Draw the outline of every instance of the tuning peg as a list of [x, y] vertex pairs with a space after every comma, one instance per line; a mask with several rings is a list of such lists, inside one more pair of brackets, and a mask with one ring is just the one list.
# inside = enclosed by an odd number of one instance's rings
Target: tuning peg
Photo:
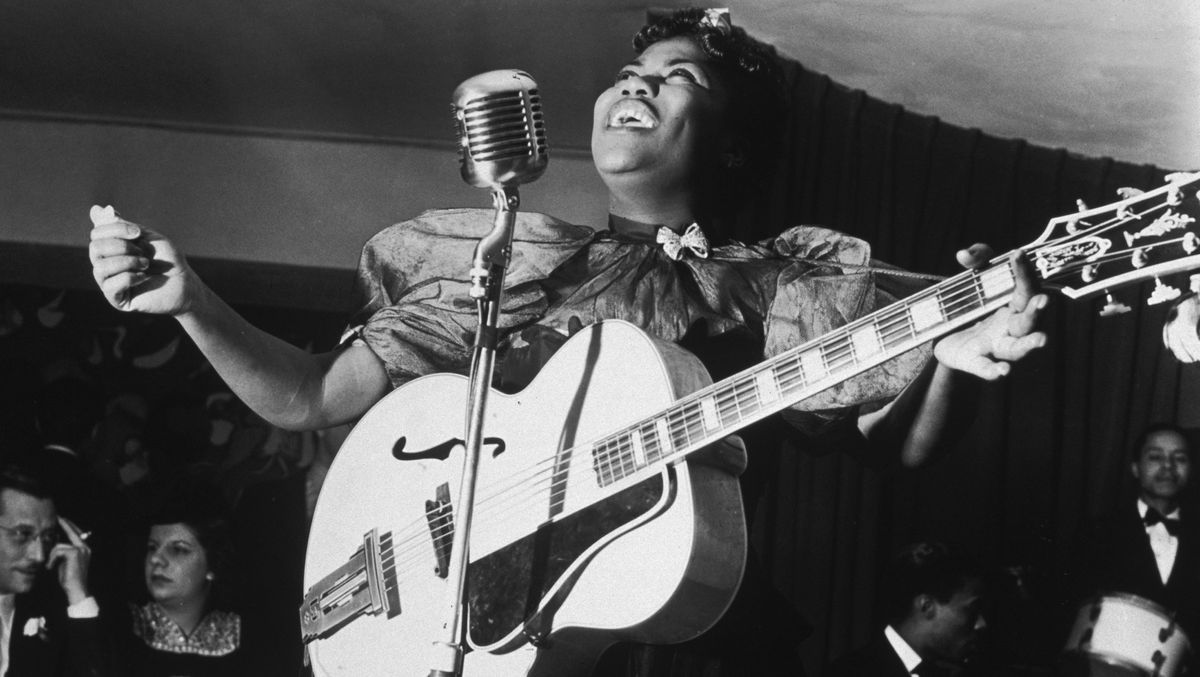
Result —
[[1094, 264], [1087, 264], [1081, 270], [1081, 278], [1086, 283], [1091, 283], [1096, 277], [1098, 270], [1098, 265]]
[[1155, 288], [1147, 300], [1147, 305], [1156, 305], [1174, 300], [1182, 295], [1182, 291], [1175, 287], [1162, 283], [1161, 279], [1155, 276]]
[[1176, 184], [1172, 184], [1168, 190], [1166, 201], [1169, 206], [1178, 206], [1183, 201], [1181, 188]]
[[1117, 195], [1122, 199], [1129, 199], [1144, 194], [1145, 191], [1132, 187], [1121, 187], [1116, 190]]
[[1189, 232], [1183, 237], [1182, 245], [1186, 253], [1191, 254], [1200, 249], [1200, 236], [1198, 236], [1193, 232]]
[[1104, 317], [1108, 317], [1115, 316], [1127, 313], [1131, 311], [1131, 307], [1121, 302], [1115, 301], [1111, 293], [1106, 290], [1106, 303], [1099, 312], [1099, 316]]
[[1200, 274], [1194, 274], [1190, 276], [1190, 283], [1189, 288], [1192, 293], [1200, 294]]
[[1077, 199], [1076, 202], [1077, 210], [1080, 212], [1084, 212], [1088, 210], [1086, 203], [1081, 199]]
[[1131, 256], [1131, 263], [1134, 268], [1143, 268], [1148, 262], [1148, 254], [1144, 248], [1136, 249]]

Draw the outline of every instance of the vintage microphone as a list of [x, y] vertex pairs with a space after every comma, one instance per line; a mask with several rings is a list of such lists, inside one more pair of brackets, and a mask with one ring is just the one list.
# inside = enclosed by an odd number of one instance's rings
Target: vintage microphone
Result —
[[452, 110], [459, 136], [461, 172], [463, 179], [471, 185], [492, 189], [496, 216], [492, 232], [483, 238], [475, 252], [472, 271], [473, 287], [470, 295], [478, 299], [484, 295], [482, 287], [494, 266], [506, 267], [510, 251], [516, 210], [519, 206], [518, 185], [539, 179], [549, 162], [541, 100], [536, 83], [525, 71], [499, 70], [480, 74], [465, 81], [454, 91]]
[[464, 81], [454, 92], [452, 110], [459, 135], [462, 178], [473, 186], [491, 188], [495, 210], [493, 229], [477, 244], [471, 265], [470, 296], [478, 300], [479, 318], [471, 365], [466, 420], [464, 465], [453, 518], [453, 539], [447, 570], [447, 596], [441, 639], [434, 642], [430, 677], [454, 677], [461, 674], [463, 650], [458, 641], [465, 635], [462, 625], [469, 539], [487, 396], [493, 373], [501, 292], [505, 271], [509, 262], [519, 199], [518, 185], [538, 179], [549, 163], [541, 102], [535, 81], [523, 71], [503, 70], [484, 73]]

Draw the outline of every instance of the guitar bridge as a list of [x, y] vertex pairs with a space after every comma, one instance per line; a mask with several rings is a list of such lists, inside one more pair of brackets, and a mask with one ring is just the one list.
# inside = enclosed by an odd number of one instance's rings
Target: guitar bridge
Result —
[[437, 487], [435, 494], [435, 500], [426, 500], [426, 516], [432, 540], [435, 559], [435, 574], [439, 577], [445, 579], [448, 575], [449, 561], [453, 540], [453, 521], [452, 508], [448, 484], [443, 483]]
[[400, 604], [396, 580], [391, 533], [380, 536], [376, 528], [364, 535], [363, 544], [348, 561], [312, 586], [305, 595], [300, 608], [300, 618], [303, 641], [307, 643], [315, 639], [329, 637], [343, 626], [363, 614], [376, 615], [386, 613], [389, 619], [400, 614]]

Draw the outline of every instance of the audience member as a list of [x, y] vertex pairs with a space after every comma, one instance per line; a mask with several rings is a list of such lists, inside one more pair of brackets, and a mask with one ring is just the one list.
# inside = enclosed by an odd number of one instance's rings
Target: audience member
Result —
[[836, 660], [827, 674], [833, 677], [895, 677], [949, 675], [961, 669], [981, 648], [982, 634], [988, 625], [983, 616], [985, 578], [981, 566], [970, 557], [942, 543], [924, 542], [908, 546], [893, 559], [886, 573], [883, 595], [886, 627], [866, 645]]
[[[13, 677], [97, 676], [105, 673], [108, 657], [98, 619], [98, 605], [88, 590], [88, 568], [91, 555], [85, 536], [72, 522], [59, 516], [47, 485], [30, 467], [11, 465], [0, 470], [0, 648], [0, 676]], [[57, 585], [46, 581], [48, 572], [55, 572]]]
[[[1130, 471], [1137, 485], [1137, 500], [1116, 507], [1114, 513], [1099, 521], [1090, 529], [1087, 543], [1080, 549], [1083, 561], [1076, 565], [1073, 602], [1080, 608], [1095, 608], [1098, 599], [1108, 596], [1118, 599], [1132, 595], [1162, 607], [1160, 614], [1174, 617], [1194, 643], [1200, 638], [1200, 523], [1181, 502], [1189, 485], [1192, 447], [1186, 432], [1175, 424], [1159, 423], [1148, 426], [1140, 435], [1132, 451]], [[1130, 637], [1147, 629], [1130, 626], [1124, 630]]]
[[47, 485], [59, 513], [90, 534], [88, 545], [93, 555], [89, 578], [100, 595], [102, 604], [124, 596], [119, 583], [124, 580], [127, 512], [124, 498], [117, 489], [97, 476], [91, 457], [94, 453], [96, 432], [104, 416], [104, 404], [100, 390], [90, 381], [80, 376], [68, 375], [53, 379], [38, 391], [34, 399], [34, 421], [42, 449], [27, 460]]
[[115, 629], [125, 639], [118, 644], [125, 674], [135, 677], [151, 677], [220, 675], [224, 677], [257, 674], [245, 644], [241, 616], [231, 608], [234, 585], [233, 549], [223, 511], [212, 501], [194, 492], [176, 493], [152, 512], [146, 542], [143, 573], [147, 602], [129, 604], [128, 627]]

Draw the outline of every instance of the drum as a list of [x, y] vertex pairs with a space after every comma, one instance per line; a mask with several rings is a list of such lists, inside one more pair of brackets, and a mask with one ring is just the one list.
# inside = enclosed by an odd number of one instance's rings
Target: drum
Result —
[[1165, 608], [1151, 601], [1132, 594], [1115, 593], [1101, 596], [1085, 604], [1080, 608], [1065, 647], [1067, 654], [1076, 654], [1096, 667], [1090, 674], [1126, 674], [1156, 677], [1176, 677], [1182, 674], [1191, 650], [1190, 641]]

